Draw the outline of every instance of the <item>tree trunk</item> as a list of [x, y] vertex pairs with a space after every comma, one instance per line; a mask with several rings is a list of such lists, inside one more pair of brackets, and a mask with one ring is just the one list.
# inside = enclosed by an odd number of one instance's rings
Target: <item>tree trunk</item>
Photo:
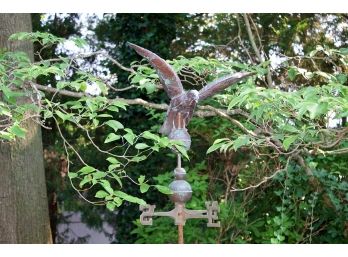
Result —
[[[44, 168], [41, 129], [34, 121], [29, 120], [22, 125], [27, 131], [25, 139], [20, 139], [16, 138], [16, 141], [10, 143], [0, 142], [0, 243], [51, 243], [52, 239], [49, 220], [46, 186]], [[26, 52], [33, 60], [33, 45], [28, 42], [11, 42], [7, 41], [8, 37], [13, 33], [32, 30], [30, 14], [0, 14], [0, 49], [17, 50]]]

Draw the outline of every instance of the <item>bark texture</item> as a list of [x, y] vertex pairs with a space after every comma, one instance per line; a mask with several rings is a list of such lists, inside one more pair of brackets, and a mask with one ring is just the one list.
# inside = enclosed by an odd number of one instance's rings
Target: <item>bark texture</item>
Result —
[[[34, 121], [29, 120], [23, 125], [27, 131], [25, 139], [16, 139], [16, 141], [10, 143], [0, 142], [0, 243], [51, 243], [52, 239], [48, 211], [48, 206], [44, 168], [41, 129]], [[28, 42], [11, 42], [7, 41], [8, 37], [13, 33], [32, 30], [30, 14], [0, 14], [0, 49], [25, 51], [33, 60], [33, 45]]]

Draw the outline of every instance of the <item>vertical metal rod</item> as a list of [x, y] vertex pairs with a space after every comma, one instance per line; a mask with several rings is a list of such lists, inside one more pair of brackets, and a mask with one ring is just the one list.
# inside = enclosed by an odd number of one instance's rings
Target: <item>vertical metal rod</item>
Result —
[[179, 154], [177, 154], [177, 168], [181, 168], [181, 155]]
[[184, 244], [184, 227], [183, 223], [184, 219], [183, 215], [184, 215], [183, 211], [185, 206], [185, 204], [177, 204], [178, 210], [178, 220], [179, 220], [181, 224], [178, 225], [178, 244]]
[[[184, 244], [184, 235], [183, 230], [184, 226], [182, 225], [178, 225], [178, 244]], [[181, 168], [181, 155], [179, 154], [177, 154], [177, 167], [180, 168]], [[178, 215], [179, 217], [183, 215], [182, 209], [183, 211], [183, 207], [182, 205], [180, 209], [179, 207]]]
[[178, 225], [178, 244], [184, 244], [184, 238], [183, 229], [183, 225]]

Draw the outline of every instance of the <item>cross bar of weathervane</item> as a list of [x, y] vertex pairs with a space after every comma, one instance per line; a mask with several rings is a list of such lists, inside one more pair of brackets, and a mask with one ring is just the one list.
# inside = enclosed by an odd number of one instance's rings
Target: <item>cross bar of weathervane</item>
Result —
[[218, 216], [219, 208], [218, 204], [215, 200], [214, 202], [206, 202], [206, 208], [208, 209], [202, 210], [192, 210], [186, 209], [184, 204], [180, 204], [176, 203], [175, 208], [170, 211], [166, 212], [155, 212], [155, 205], [144, 205], [139, 207], [142, 212], [140, 217], [140, 221], [142, 225], [153, 225], [153, 217], [169, 217], [175, 220], [175, 225], [185, 225], [187, 219], [208, 219], [207, 226], [210, 227], [220, 227], [220, 223], [218, 220]]

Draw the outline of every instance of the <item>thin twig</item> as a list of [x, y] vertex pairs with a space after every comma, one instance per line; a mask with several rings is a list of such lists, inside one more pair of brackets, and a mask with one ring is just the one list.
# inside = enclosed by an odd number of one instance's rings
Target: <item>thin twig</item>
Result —
[[[253, 49], [260, 63], [264, 62], [264, 58], [262, 57], [261, 53], [258, 48], [255, 42], [255, 39], [253, 34], [251, 28], [249, 21], [249, 18], [247, 14], [243, 14], [243, 16], [249, 39]], [[271, 73], [269, 65], [268, 64], [267, 72], [267, 76], [266, 76], [268, 87], [273, 87], [273, 81], [272, 83]]]
[[278, 174], [288, 169], [288, 167], [289, 163], [292, 158], [292, 157], [293, 156], [289, 157], [285, 166], [283, 169], [280, 169], [275, 172], [270, 176], [267, 177], [267, 176], [263, 178], [263, 180], [258, 183], [259, 184], [249, 186], [244, 188], [238, 189], [232, 187], [231, 192], [236, 192], [245, 191], [247, 190], [256, 188], [260, 186], [276, 176]]

